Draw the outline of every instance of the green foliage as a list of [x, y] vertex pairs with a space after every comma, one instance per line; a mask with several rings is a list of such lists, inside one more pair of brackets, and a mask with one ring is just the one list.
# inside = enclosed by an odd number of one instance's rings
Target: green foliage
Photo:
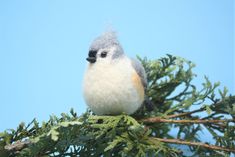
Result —
[[[19, 152], [14, 151], [8, 152], [9, 156], [64, 156], [98, 156], [102, 155], [107, 156], [145, 156], [147, 153], [155, 156], [157, 153], [174, 155], [180, 152], [178, 150], [169, 147], [163, 143], [152, 140], [149, 136], [152, 130], [146, 130], [144, 126], [140, 124], [133, 118], [127, 115], [113, 116], [98, 116], [92, 115], [90, 111], [79, 117], [72, 115], [61, 114], [63, 116], [59, 119], [53, 116], [50, 119], [48, 123], [44, 123], [42, 127], [38, 127], [38, 124], [35, 119], [32, 124], [31, 129], [21, 124], [16, 131], [12, 130], [10, 132], [6, 132], [1, 135], [2, 140], [6, 142], [9, 138], [7, 145], [20, 138], [24, 141], [30, 140], [29, 144]], [[17, 135], [16, 132], [27, 132], [27, 134]]]
[[[202, 85], [202, 89], [198, 90], [196, 86], [191, 83], [196, 75], [192, 73], [192, 69], [195, 65], [189, 61], [178, 57], [168, 55], [158, 60], [140, 59], [146, 70], [149, 82], [148, 83], [147, 95], [153, 104], [154, 111], [149, 112], [144, 105], [134, 114], [130, 116], [124, 114], [117, 116], [98, 116], [88, 111], [79, 117], [72, 109], [69, 114], [62, 113], [60, 117], [55, 116], [51, 116], [49, 120], [40, 124], [35, 119], [28, 125], [21, 123], [16, 129], [6, 130], [0, 134], [0, 156], [84, 156], [150, 156], [188, 156], [192, 155], [201, 156], [228, 156], [235, 152], [235, 96], [229, 95], [227, 89], [220, 90], [216, 93], [219, 83], [212, 84], [206, 76], [205, 81]], [[198, 145], [194, 145], [186, 144], [191, 153], [185, 152], [183, 148], [173, 143], [165, 142], [165, 139], [180, 139], [185, 141], [198, 142], [204, 142], [200, 137], [201, 133], [206, 130], [214, 140], [214, 145], [223, 148], [227, 148], [227, 150], [220, 150], [212, 149]], [[169, 120], [188, 120], [195, 123], [151, 122], [147, 120], [152, 117]], [[217, 122], [197, 123], [197, 119], [204, 120], [224, 120], [221, 122]], [[171, 134], [171, 129], [175, 129], [176, 135]]]

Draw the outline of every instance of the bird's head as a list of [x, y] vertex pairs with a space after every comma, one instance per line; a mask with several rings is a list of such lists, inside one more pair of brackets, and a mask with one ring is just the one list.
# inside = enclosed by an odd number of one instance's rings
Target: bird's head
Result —
[[117, 39], [115, 32], [105, 32], [100, 36], [95, 39], [92, 43], [89, 49], [89, 51], [87, 61], [91, 62], [89, 63], [92, 64], [93, 64], [97, 62], [109, 62], [120, 57], [124, 55], [123, 50]]

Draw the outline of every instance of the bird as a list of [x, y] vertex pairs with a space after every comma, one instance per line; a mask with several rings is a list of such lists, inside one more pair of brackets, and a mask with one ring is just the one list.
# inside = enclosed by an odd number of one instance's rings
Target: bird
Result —
[[147, 86], [147, 79], [145, 70], [141, 62], [136, 59], [130, 58], [125, 54], [123, 49], [117, 38], [116, 32], [112, 31], [108, 31], [103, 33], [99, 36], [93, 40], [89, 48], [88, 57], [85, 59], [88, 61], [88, 65], [85, 71], [83, 81], [83, 94], [85, 102], [92, 112], [97, 115], [118, 115], [124, 113], [130, 115], [136, 112], [140, 108], [143, 103], [145, 99], [145, 93]]

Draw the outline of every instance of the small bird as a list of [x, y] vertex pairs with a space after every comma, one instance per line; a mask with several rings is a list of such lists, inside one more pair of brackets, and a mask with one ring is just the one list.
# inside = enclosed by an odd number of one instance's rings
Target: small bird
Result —
[[85, 101], [91, 110], [93, 112], [98, 115], [116, 115], [124, 113], [128, 114], [132, 114], [140, 108], [145, 98], [145, 90], [147, 86], [147, 82], [146, 75], [145, 71], [141, 63], [137, 60], [128, 58], [125, 54], [116, 36], [115, 32], [110, 31], [104, 33], [93, 41], [90, 47], [87, 60], [89, 63], [84, 75], [83, 88], [83, 92]]

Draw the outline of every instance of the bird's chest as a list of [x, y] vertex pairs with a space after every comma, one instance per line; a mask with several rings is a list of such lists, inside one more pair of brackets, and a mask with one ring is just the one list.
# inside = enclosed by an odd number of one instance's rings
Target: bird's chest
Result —
[[117, 94], [121, 92], [128, 92], [132, 86], [131, 77], [131, 76], [134, 72], [129, 63], [119, 63], [117, 64], [110, 65], [108, 64], [104, 64], [92, 65], [89, 67], [84, 79], [85, 86], [89, 88], [89, 92], [91, 92], [93, 96], [96, 94], [101, 95], [99, 94], [107, 95], [111, 96], [111, 94]]
[[144, 90], [141, 84], [139, 77], [135, 71], [132, 67], [130, 62], [121, 62], [112, 65], [106, 64], [102, 64], [90, 65], [87, 70], [85, 74], [83, 92], [85, 100], [87, 104], [93, 112], [99, 115], [108, 114], [114, 115], [116, 114], [120, 114], [124, 112], [128, 114], [132, 114], [134, 112], [139, 108], [143, 101], [144, 97]]

